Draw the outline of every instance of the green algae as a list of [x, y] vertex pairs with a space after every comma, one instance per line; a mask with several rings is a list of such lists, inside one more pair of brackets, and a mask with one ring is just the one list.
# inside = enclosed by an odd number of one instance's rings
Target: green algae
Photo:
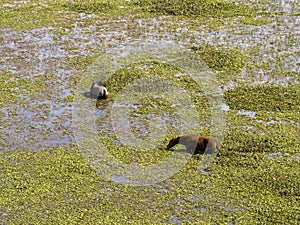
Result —
[[201, 1], [185, 0], [181, 1], [177, 0], [169, 0], [165, 1], [161, 0], [148, 0], [146, 1], [137, 1], [137, 5], [139, 5], [144, 10], [149, 12], [167, 14], [167, 15], [184, 16], [191, 17], [195, 16], [214, 17], [231, 17], [248, 14], [254, 13], [254, 9], [244, 6], [240, 4], [236, 4], [232, 2], [215, 0], [211, 1]]
[[299, 197], [299, 161], [294, 161], [284, 158], [274, 161], [259, 153], [239, 154], [232, 152], [223, 151], [210, 169], [213, 173], [205, 175], [197, 171], [199, 161], [195, 156], [186, 167], [175, 176], [154, 186], [146, 187], [135, 187], [125, 186], [102, 180], [86, 163], [76, 148], [49, 149], [42, 152], [32, 152], [12, 151], [1, 157], [1, 175], [5, 174], [5, 178], [1, 184], [2, 193], [0, 203], [5, 212], [7, 222], [15, 224], [27, 223], [38, 224], [51, 222], [65, 224], [77, 224], [82, 222], [97, 223], [115, 223], [119, 224], [126, 221], [142, 221], [146, 224], [154, 223], [161, 224], [175, 216], [191, 223], [210, 223], [239, 222], [244, 224], [257, 223], [257, 215], [262, 223], [287, 222], [293, 223], [299, 219], [297, 212], [299, 208], [297, 201]]
[[243, 86], [230, 90], [225, 93], [225, 98], [232, 109], [242, 109], [254, 111], [275, 111], [279, 112], [288, 111], [292, 111], [299, 112], [300, 110], [299, 106], [300, 100], [300, 90], [299, 85], [284, 87], [273, 85], [259, 85]]

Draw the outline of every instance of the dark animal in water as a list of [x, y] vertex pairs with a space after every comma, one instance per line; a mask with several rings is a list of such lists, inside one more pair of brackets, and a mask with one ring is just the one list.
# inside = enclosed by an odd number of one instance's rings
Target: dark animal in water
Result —
[[107, 99], [108, 92], [106, 88], [106, 83], [104, 82], [98, 81], [95, 83], [93, 83], [90, 89], [90, 94], [92, 97], [96, 97], [98, 99]]
[[206, 151], [207, 154], [211, 154], [219, 150], [219, 143], [217, 139], [213, 137], [207, 136], [185, 135], [187, 136], [183, 136], [177, 137], [172, 139], [167, 146], [167, 150], [178, 144], [182, 144], [183, 145], [188, 149], [195, 149], [194, 154], [202, 154]]

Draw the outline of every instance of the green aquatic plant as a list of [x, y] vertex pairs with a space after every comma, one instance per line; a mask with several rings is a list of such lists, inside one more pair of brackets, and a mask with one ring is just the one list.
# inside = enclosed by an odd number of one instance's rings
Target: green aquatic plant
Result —
[[280, 112], [287, 111], [291, 111], [300, 112], [300, 90], [299, 85], [284, 87], [274, 85], [270, 84], [271, 85], [255, 85], [241, 86], [234, 89], [228, 90], [225, 94], [225, 99], [228, 105], [233, 109], [242, 109], [254, 111], [261, 111], [259, 110], [268, 111], [275, 111]]
[[198, 170], [200, 156], [193, 157], [185, 167], [174, 176], [160, 183], [144, 187], [132, 187], [105, 180], [91, 169], [75, 146], [65, 148], [45, 149], [40, 152], [16, 150], [4, 154], [0, 159], [1, 167], [1, 187], [0, 204], [5, 214], [0, 218], [1, 222], [17, 224], [26, 223], [38, 224], [54, 221], [63, 224], [77, 224], [83, 221], [91, 223], [102, 221], [106, 223], [123, 223], [127, 217], [134, 223], [141, 221], [149, 223], [159, 223], [172, 220], [175, 216], [188, 223], [207, 223], [219, 222], [261, 223], [288, 222], [292, 224], [300, 218], [297, 213], [299, 194], [299, 162], [285, 157], [273, 160], [260, 153], [242, 153], [231, 151], [221, 151], [217, 160], [205, 174]]
[[220, 71], [233, 72], [237, 73], [240, 69], [246, 66], [246, 61], [247, 63], [248, 58], [244, 53], [237, 49], [232, 49], [221, 47], [216, 47], [209, 45], [206, 45], [208, 44], [200, 46], [192, 47], [192, 50], [196, 52], [209, 68], [215, 71]]
[[1, 88], [0, 97], [0, 104], [3, 103], [7, 104], [8, 103], [15, 103], [19, 102], [20, 97], [18, 96], [23, 95], [28, 95], [32, 96], [36, 93], [42, 92], [46, 89], [47, 85], [43, 80], [38, 78], [38, 75], [34, 80], [27, 78], [23, 78], [18, 75], [14, 75], [9, 73], [3, 73], [0, 77], [0, 90]]
[[249, 25], [261, 26], [262, 25], [268, 24], [271, 22], [267, 19], [264, 19], [251, 17], [246, 16], [248, 17], [244, 17], [240, 19], [241, 22]]
[[[16, 150], [6, 150], [10, 145], [1, 135], [0, 168], [0, 224], [124, 224], [128, 223], [159, 224], [173, 223], [194, 224], [297, 224], [299, 219], [300, 154], [299, 125], [300, 121], [299, 108], [299, 85], [278, 86], [274, 85], [256, 85], [244, 83], [224, 92], [226, 102], [231, 110], [226, 111], [227, 117], [227, 131], [217, 157], [207, 170], [199, 170], [199, 164], [203, 156], [193, 156], [187, 164], [173, 176], [161, 182], [147, 186], [133, 187], [104, 179], [87, 163], [76, 145], [70, 144], [55, 148], [39, 147], [33, 149], [18, 146]], [[2, 28], [29, 30], [36, 28], [53, 27], [56, 34], [63, 35], [68, 34], [76, 21], [81, 21], [80, 27], [87, 28], [92, 24], [100, 25], [117, 17], [121, 20], [128, 20], [128, 14], [123, 17], [117, 6], [128, 6], [131, 18], [133, 23], [138, 18], [144, 18], [169, 15], [161, 18], [163, 22], [170, 23], [174, 32], [184, 24], [191, 30], [197, 30], [198, 22], [202, 25], [207, 23], [214, 24], [214, 29], [223, 29], [225, 17], [237, 17], [237, 23], [259, 26], [275, 18], [264, 13], [264, 19], [256, 19], [252, 14], [254, 10], [234, 3], [215, 1], [168, 0], [124, 1], [62, 1], [56, 0], [36, 1], [6, 1], [1, 4], [0, 24]], [[137, 65], [130, 65], [115, 72], [108, 82], [112, 100], [116, 99], [119, 93], [135, 80], [146, 77], [161, 77], [169, 79], [184, 89], [191, 98], [199, 115], [199, 133], [204, 135], [210, 132], [209, 122], [210, 114], [208, 103], [200, 87], [183, 71], [160, 62], [142, 62]], [[3, 109], [0, 116], [11, 105], [26, 105], [21, 95], [37, 100], [46, 88], [48, 92], [57, 91], [48, 88], [57, 85], [57, 76], [52, 74], [31, 74], [33, 79], [21, 75], [2, 72], [0, 78], [0, 105]], [[238, 76], [241, 68], [249, 67], [247, 57], [241, 50], [203, 45], [193, 49], [225, 85], [231, 75]], [[115, 158], [125, 163], [132, 163], [142, 167], [154, 164], [168, 157], [171, 152], [165, 150], [167, 142], [177, 134], [175, 128], [153, 152], [145, 148], [138, 152], [124, 145], [115, 143], [116, 137], [107, 137], [103, 142]], [[71, 45], [69, 39], [63, 45], [71, 54], [63, 66], [77, 70], [78, 74], [73, 74], [66, 88], [73, 88], [77, 84], [82, 72], [94, 62], [94, 55], [83, 57], [75, 52], [79, 49]], [[148, 119], [147, 114], [170, 115], [176, 111], [176, 107], [171, 107], [160, 98], [146, 98], [140, 100], [141, 107], [132, 111], [131, 118], [135, 119], [141, 116]], [[299, 81], [299, 74], [279, 68], [272, 73], [295, 77]], [[72, 96], [58, 97], [51, 96], [55, 103], [68, 103], [74, 100]], [[79, 13], [92, 13], [96, 16], [82, 21]], [[51, 105], [45, 102], [44, 106], [45, 117], [51, 113]], [[101, 110], [109, 105], [110, 101], [104, 102], [95, 102]], [[19, 127], [13, 132], [2, 132], [9, 136], [24, 129]], [[256, 115], [252, 117], [239, 112], [248, 110]], [[232, 28], [236, 23], [228, 23], [225, 28]], [[13, 112], [9, 112], [10, 119], [14, 122]], [[142, 125], [147, 126], [147, 121], [141, 120]], [[26, 129], [35, 129], [30, 123]], [[140, 31], [132, 35], [139, 38]], [[107, 24], [108, 29], [117, 24]], [[65, 119], [65, 115], [60, 115], [59, 119]], [[1, 123], [1, 128], [9, 125]], [[104, 131], [99, 131], [100, 138]], [[48, 96], [42, 95], [44, 101]], [[16, 4], [13, 8], [8, 4]], [[36, 118], [38, 124], [41, 118]], [[134, 130], [139, 135], [140, 130]], [[33, 140], [35, 145], [39, 140]]]
[[144, 1], [136, 1], [136, 4], [141, 7], [145, 11], [153, 13], [160, 13], [170, 15], [191, 17], [195, 16], [216, 17], [231, 17], [241, 15], [249, 15], [254, 13], [254, 9], [240, 4], [236, 4], [232, 2], [228, 1], [212, 0], [207, 1], [201, 0], [182, 0], [184, 1], [176, 0], [148, 0]]
[[93, 13], [106, 12], [109, 10], [110, 10], [114, 9], [114, 5], [108, 1], [99, 0], [85, 1], [81, 1], [77, 0], [79, 1], [64, 1], [61, 5], [67, 9], [81, 13], [83, 12], [86, 13]]

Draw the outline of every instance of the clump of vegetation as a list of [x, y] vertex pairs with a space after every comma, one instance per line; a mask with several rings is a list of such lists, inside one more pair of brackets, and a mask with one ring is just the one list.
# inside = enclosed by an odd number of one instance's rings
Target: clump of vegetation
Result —
[[11, 5], [15, 5], [14, 7], [10, 7], [5, 4], [0, 5], [0, 10], [3, 11], [0, 16], [0, 23], [1, 27], [5, 27], [10, 28], [12, 27], [16, 29], [32, 29], [38, 27], [53, 25], [56, 21], [60, 19], [65, 12], [57, 9], [60, 9], [57, 7], [49, 7], [49, 5], [42, 3], [38, 1], [32, 1], [28, 2], [23, 2], [18, 4], [18, 2], [15, 2]]
[[231, 17], [248, 14], [249, 15], [253, 13], [255, 9], [250, 9], [249, 7], [239, 4], [239, 5], [232, 2], [227, 1], [213, 0], [209, 1], [201, 0], [148, 0], [144, 1], [140, 0], [136, 3], [144, 10], [153, 13], [161, 13], [166, 15], [185, 16], [194, 16], [217, 17]]
[[215, 71], [229, 71], [236, 72], [240, 70], [241, 68], [245, 67], [247, 60], [247, 56], [239, 50], [220, 47], [218, 48], [206, 44], [201, 46], [193, 47], [192, 48], [200, 57], [206, 64], [209, 68]]
[[[197, 84], [189, 75], [185, 74], [177, 68], [171, 66], [167, 64], [162, 63], [155, 61], [151, 61], [147, 62], [143, 62], [132, 64], [127, 68], [121, 69], [111, 76], [107, 82], [108, 83], [108, 87], [113, 97], [125, 87], [134, 81], [139, 79], [143, 77], [160, 78], [164, 78], [172, 80], [174, 82], [187, 91], [191, 94], [195, 94], [197, 92], [201, 92], [201, 88]], [[143, 69], [139, 68], [146, 67]]]
[[19, 97], [19, 95], [31, 95], [37, 92], [41, 92], [46, 89], [47, 84], [44, 83], [44, 82], [37, 79], [33, 80], [28, 78], [22, 78], [16, 75], [10, 74], [5, 74], [5, 73], [0, 75], [0, 87], [1, 91], [0, 100], [0, 104], [4, 102], [6, 103], [10, 102], [12, 103], [18, 101]]
[[114, 5], [107, 1], [99, 0], [85, 1], [81, 1], [77, 0], [75, 1], [68, 1], [62, 4], [63, 6], [64, 7], [70, 10], [82, 13], [82, 12], [87, 13], [93, 13], [106, 12], [109, 10], [110, 10], [114, 9]]
[[273, 85], [254, 85], [252, 86], [242, 86], [225, 92], [225, 98], [230, 108], [235, 109], [242, 109], [254, 111], [278, 111], [276, 112], [290, 111], [290, 110], [298, 112], [300, 111], [300, 86], [298, 85], [286, 87], [282, 87]]
[[[226, 138], [223, 143], [223, 147], [227, 149], [228, 151], [241, 152], [260, 152], [273, 151], [277, 147], [274, 142], [273, 142], [267, 138], [270, 138], [263, 134], [258, 133], [254, 133], [250, 134], [245, 130], [241, 130], [241, 127], [239, 127], [234, 129], [232, 128], [230, 132], [226, 135]], [[237, 140], [238, 137], [238, 142]]]
[[47, 149], [39, 152], [17, 150], [8, 152], [0, 158], [1, 193], [0, 204], [3, 210], [0, 219], [0, 223], [23, 224], [48, 224], [54, 221], [61, 224], [76, 224], [84, 222], [94, 224], [102, 221], [107, 224], [117, 223], [121, 224], [126, 222], [124, 218], [129, 218], [133, 223], [144, 222], [148, 224], [171, 222], [173, 218], [178, 218], [185, 223], [196, 223], [200, 221], [204, 224], [217, 223], [262, 223], [266, 224], [283, 223], [293, 224], [299, 220], [298, 210], [299, 190], [300, 181], [299, 162], [283, 158], [272, 160], [259, 153], [250, 153], [240, 154], [235, 152], [221, 151], [217, 161], [212, 164], [210, 173], [205, 175], [198, 171], [199, 163], [199, 158], [193, 157], [185, 167], [175, 175], [167, 180], [151, 186], [141, 187], [126, 186], [106, 181], [89, 166], [75, 147]]
[[270, 21], [266, 19], [255, 18], [247, 16], [248, 17], [244, 17], [240, 19], [240, 21], [246, 24], [258, 26], [268, 24]]

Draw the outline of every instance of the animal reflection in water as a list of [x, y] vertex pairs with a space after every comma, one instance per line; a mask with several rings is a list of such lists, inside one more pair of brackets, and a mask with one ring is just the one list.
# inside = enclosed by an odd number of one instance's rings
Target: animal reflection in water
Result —
[[106, 82], [97, 81], [96, 83], [93, 83], [90, 89], [90, 96], [99, 99], [97, 100], [103, 99], [107, 99], [108, 92], [106, 88]]
[[207, 154], [211, 154], [216, 152], [219, 148], [219, 143], [217, 139], [213, 137], [207, 136], [187, 135], [185, 136], [181, 136], [171, 139], [167, 147], [168, 150], [174, 146], [178, 144], [182, 144], [183, 145], [188, 149], [195, 149], [194, 154], [204, 154], [204, 152]]

